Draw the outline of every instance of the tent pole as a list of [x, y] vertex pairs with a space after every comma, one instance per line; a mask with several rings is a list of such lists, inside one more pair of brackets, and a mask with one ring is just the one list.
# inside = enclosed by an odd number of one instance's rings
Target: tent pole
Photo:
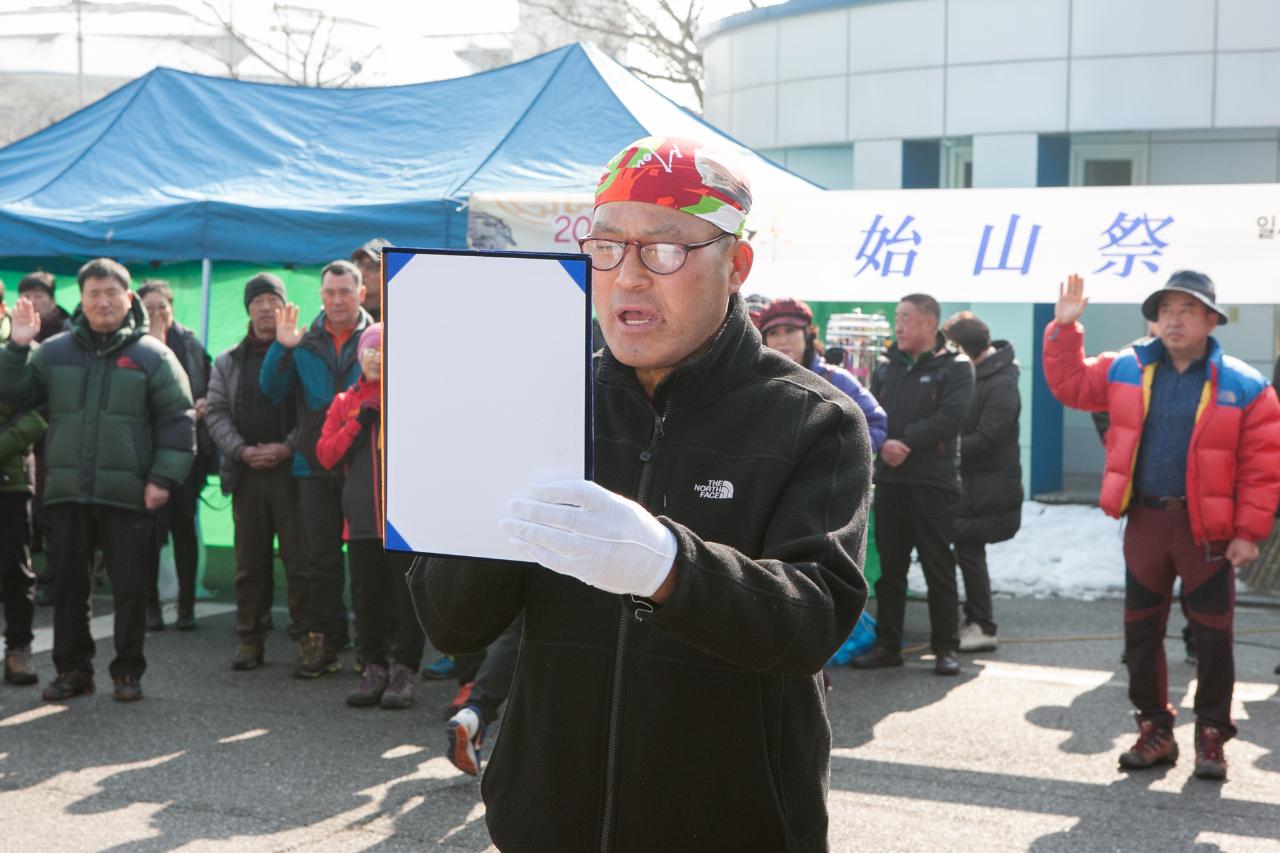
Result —
[[207, 350], [209, 344], [209, 334], [211, 291], [211, 262], [210, 258], [203, 258], [202, 262], [201, 281], [201, 309], [200, 322], [201, 340]]

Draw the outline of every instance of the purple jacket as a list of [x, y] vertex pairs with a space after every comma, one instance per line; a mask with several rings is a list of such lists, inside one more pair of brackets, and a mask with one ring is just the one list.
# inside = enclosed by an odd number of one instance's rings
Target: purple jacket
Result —
[[828, 364], [815, 352], [809, 366], [811, 370], [845, 393], [856, 402], [863, 412], [867, 420], [873, 447], [873, 455], [877, 452], [887, 436], [887, 414], [869, 390], [862, 386], [855, 376], [842, 367]]

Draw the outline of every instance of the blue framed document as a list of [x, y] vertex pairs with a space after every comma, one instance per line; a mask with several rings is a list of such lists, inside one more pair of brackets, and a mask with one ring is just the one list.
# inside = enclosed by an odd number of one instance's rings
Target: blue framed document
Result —
[[531, 482], [568, 478], [592, 478], [592, 407], [590, 261], [583, 255], [388, 248], [383, 251], [383, 429], [384, 543], [389, 551], [468, 558], [522, 560], [496, 526], [508, 499]]

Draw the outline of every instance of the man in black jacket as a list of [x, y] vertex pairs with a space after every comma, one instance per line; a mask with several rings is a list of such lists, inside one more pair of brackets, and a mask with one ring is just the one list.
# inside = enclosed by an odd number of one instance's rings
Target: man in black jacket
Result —
[[1007, 341], [992, 341], [988, 326], [967, 310], [949, 319], [942, 330], [973, 362], [976, 376], [974, 400], [962, 426], [960, 441], [962, 493], [953, 537], [954, 551], [965, 587], [964, 619], [959, 648], [962, 652], [991, 651], [997, 647], [990, 581], [986, 558], [986, 545], [1011, 539], [1020, 527], [1023, 495], [1019, 425], [1021, 402], [1018, 388], [1019, 368], [1012, 345]]
[[160, 552], [172, 536], [173, 556], [178, 584], [176, 629], [182, 631], [194, 630], [196, 626], [194, 611], [200, 543], [196, 524], [200, 500], [211, 464], [212, 446], [204, 421], [212, 359], [193, 331], [175, 322], [173, 290], [167, 281], [149, 278], [137, 289], [137, 295], [148, 315], [150, 335], [166, 345], [175, 357], [187, 376], [193, 398], [197, 427], [196, 455], [188, 476], [172, 494], [169, 502], [157, 513], [155, 546], [150, 557], [151, 582], [147, 608], [147, 628], [151, 631], [163, 630], [165, 626], [161, 609], [158, 587]]
[[[52, 336], [71, 329], [71, 315], [55, 302], [56, 276], [40, 269], [24, 276], [18, 283], [18, 295], [30, 301], [41, 317], [40, 331], [33, 342], [41, 345]], [[32, 552], [44, 551], [49, 529], [48, 517], [44, 507], [43, 499], [47, 470], [43, 440], [34, 445], [35, 467], [35, 490], [32, 503]], [[44, 575], [37, 577], [36, 604], [51, 605], [53, 601], [51, 590], [52, 574], [46, 567]]]
[[877, 645], [852, 662], [859, 669], [900, 666], [908, 573], [913, 547], [918, 553], [925, 574], [936, 674], [958, 675], [958, 597], [954, 564], [950, 544], [960, 490], [959, 467], [959, 433], [973, 396], [974, 374], [972, 363], [939, 333], [940, 308], [936, 300], [922, 293], [905, 296], [895, 310], [895, 339], [872, 376], [871, 391], [889, 415], [888, 437], [881, 446], [875, 472], [876, 545], [881, 559], [882, 576], [877, 583]]
[[593, 265], [593, 300], [608, 347], [595, 358], [595, 483], [573, 480], [536, 485], [513, 500], [501, 526], [530, 564], [419, 559], [409, 577], [416, 607], [432, 642], [445, 653], [475, 652], [494, 640], [523, 608], [525, 619], [519, 662], [501, 735], [481, 785], [491, 839], [502, 851], [825, 851], [830, 740], [820, 669], [857, 622], [867, 592], [862, 574], [871, 454], [866, 420], [848, 397], [789, 359], [763, 348], [737, 293], [750, 270], [753, 250], [740, 236], [751, 195], [747, 184], [719, 156], [692, 141], [650, 138], [632, 144], [612, 160], [598, 187], [591, 235], [581, 242]]

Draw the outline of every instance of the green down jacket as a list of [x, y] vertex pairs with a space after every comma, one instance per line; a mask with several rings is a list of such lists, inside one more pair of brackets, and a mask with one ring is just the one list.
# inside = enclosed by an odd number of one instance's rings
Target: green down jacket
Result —
[[[30, 451], [32, 444], [43, 436], [47, 423], [38, 411], [23, 411], [18, 408], [17, 401], [0, 394], [0, 493], [34, 493], [33, 482], [34, 472]], [[0, 347], [9, 339], [9, 317], [0, 310]]]
[[196, 423], [188, 379], [167, 346], [146, 334], [147, 320], [140, 301], [136, 299], [121, 329], [107, 335], [95, 335], [79, 309], [73, 317], [70, 331], [57, 334], [38, 347], [19, 347], [11, 342], [0, 351], [0, 396], [19, 396], [27, 409], [47, 405], [49, 429], [45, 445], [48, 470], [44, 496], [45, 505], [74, 502], [144, 510], [144, 486], [149, 482], [172, 490], [184, 481], [193, 461]]

